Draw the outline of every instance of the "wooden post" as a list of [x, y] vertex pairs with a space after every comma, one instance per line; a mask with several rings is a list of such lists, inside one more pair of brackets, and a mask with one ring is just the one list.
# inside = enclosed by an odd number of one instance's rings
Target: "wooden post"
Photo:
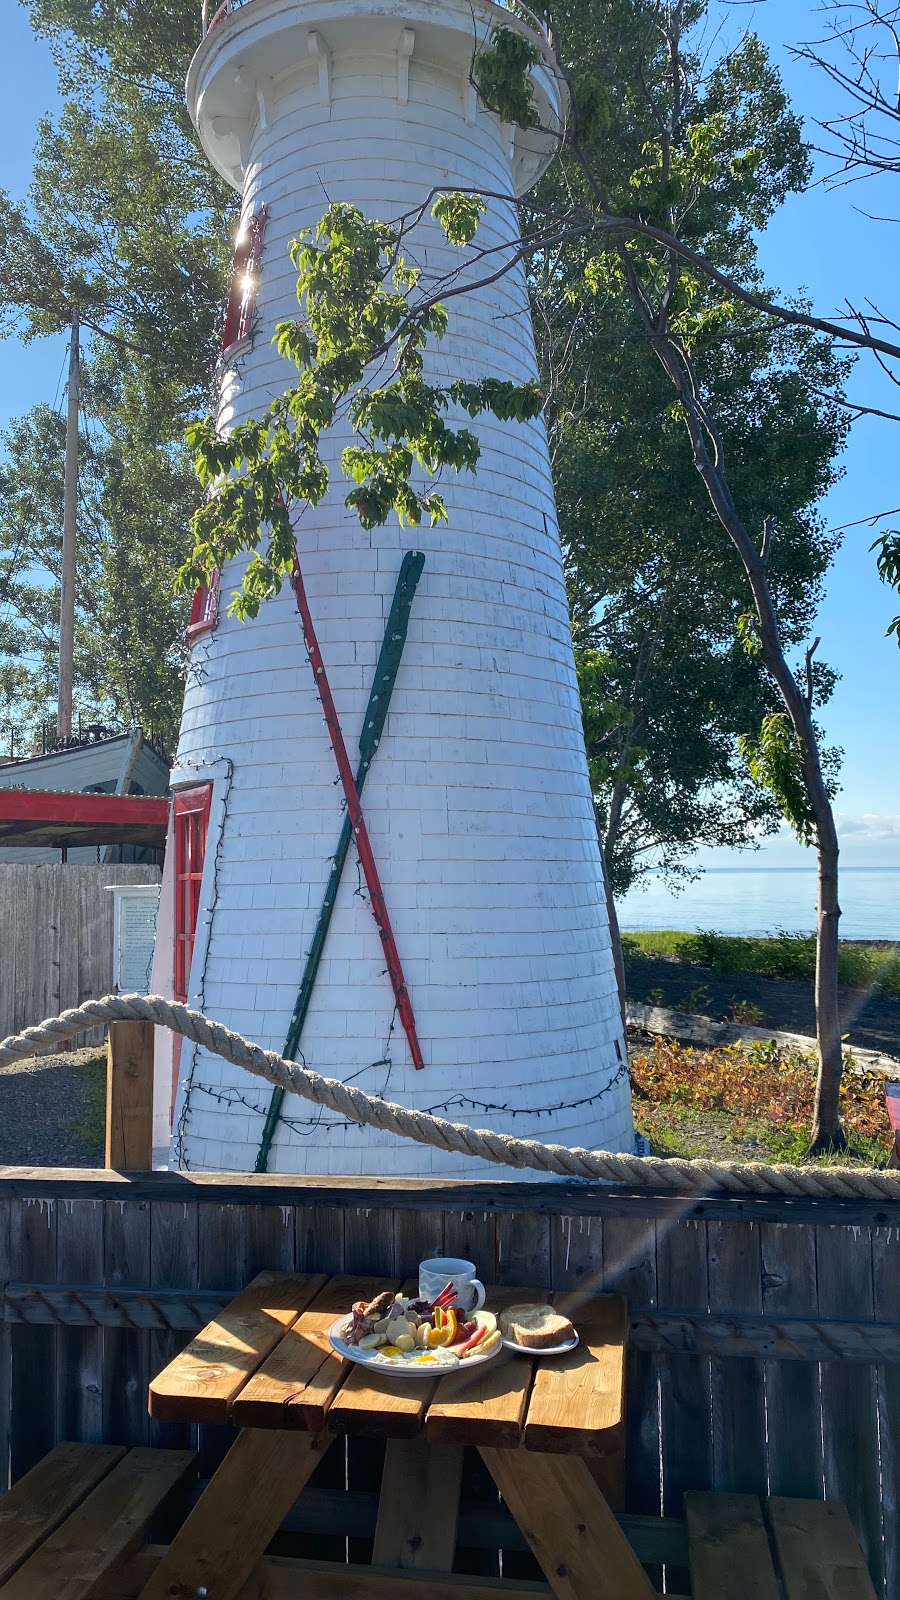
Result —
[[145, 1021], [111, 1022], [108, 1032], [105, 1164], [109, 1170], [150, 1170], [152, 1166], [152, 1131], [154, 1023]]

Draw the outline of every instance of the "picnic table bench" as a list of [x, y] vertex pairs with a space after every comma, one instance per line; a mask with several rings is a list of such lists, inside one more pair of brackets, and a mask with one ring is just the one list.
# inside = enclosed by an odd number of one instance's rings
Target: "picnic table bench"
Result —
[[[0, 1499], [0, 1595], [5, 1600], [136, 1600], [157, 1576], [168, 1553], [164, 1546], [143, 1543], [149, 1529], [162, 1511], [185, 1496], [197, 1471], [192, 1452], [136, 1449], [100, 1444], [61, 1443]], [[687, 1519], [635, 1517], [620, 1519], [646, 1558], [690, 1565], [692, 1600], [871, 1600], [874, 1593], [846, 1511], [841, 1503], [699, 1493], [685, 1496]], [[240, 1593], [240, 1600], [416, 1600], [424, 1593], [431, 1600], [547, 1600], [567, 1591], [538, 1582], [517, 1582], [392, 1567], [264, 1557]], [[202, 1587], [169, 1589], [170, 1600], [195, 1600]]]
[[[840, 1503], [709, 1493], [685, 1494], [685, 1519], [616, 1516], [624, 1456], [624, 1359], [628, 1317], [617, 1295], [555, 1302], [574, 1311], [582, 1340], [577, 1350], [548, 1361], [517, 1353], [438, 1379], [391, 1380], [333, 1354], [327, 1330], [352, 1302], [387, 1286], [385, 1280], [263, 1273], [223, 1310], [150, 1385], [150, 1411], [169, 1422], [235, 1423], [240, 1431], [207, 1486], [196, 1485], [197, 1457], [190, 1451], [61, 1444], [0, 1499], [0, 1600], [301, 1600], [535, 1600], [657, 1600], [646, 1566], [679, 1574], [678, 1586], [697, 1600], [874, 1600], [874, 1592], [846, 1510]], [[541, 1567], [545, 1582], [454, 1573], [463, 1448], [477, 1448], [505, 1502], [482, 1510], [487, 1546], [529, 1548]], [[379, 1497], [304, 1487], [335, 1440], [346, 1434], [386, 1439], [385, 1467]], [[265, 1552], [281, 1527], [374, 1536], [372, 1564], [279, 1557]], [[166, 1511], [177, 1530], [168, 1545], [148, 1543]], [[535, 1290], [495, 1289], [487, 1297], [495, 1310]]]

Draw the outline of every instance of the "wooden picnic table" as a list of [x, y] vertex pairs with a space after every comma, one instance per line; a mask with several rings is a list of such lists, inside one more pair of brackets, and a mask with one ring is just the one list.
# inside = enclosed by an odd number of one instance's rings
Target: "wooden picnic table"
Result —
[[[142, 1592], [142, 1600], [203, 1596], [205, 1600], [235, 1600], [285, 1516], [338, 1435], [360, 1435], [388, 1440], [371, 1571], [421, 1569], [415, 1593], [423, 1600], [444, 1600], [457, 1580], [450, 1576], [455, 1548], [463, 1447], [475, 1445], [559, 1600], [654, 1600], [657, 1593], [617, 1523], [608, 1501], [620, 1492], [624, 1458], [626, 1304], [620, 1295], [548, 1297], [576, 1323], [581, 1341], [576, 1350], [554, 1359], [505, 1352], [479, 1367], [440, 1377], [393, 1379], [337, 1356], [327, 1334], [337, 1316], [386, 1287], [414, 1294], [418, 1286], [390, 1279], [263, 1272], [150, 1383], [150, 1414], [164, 1421], [235, 1424], [241, 1431]], [[495, 1312], [516, 1301], [541, 1299], [539, 1290], [489, 1287], [485, 1304]], [[343, 1586], [338, 1562], [327, 1595], [359, 1596], [359, 1567]]]

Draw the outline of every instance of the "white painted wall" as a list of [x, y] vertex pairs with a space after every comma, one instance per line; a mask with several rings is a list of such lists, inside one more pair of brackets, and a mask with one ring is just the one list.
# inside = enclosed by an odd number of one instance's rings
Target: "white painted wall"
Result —
[[[298, 543], [314, 618], [348, 746], [353, 755], [400, 563], [410, 547], [427, 554], [386, 731], [368, 779], [363, 802], [427, 1065], [415, 1073], [395, 1009], [378, 937], [350, 857], [301, 1047], [311, 1068], [457, 1120], [574, 1144], [630, 1150], [633, 1137], [621, 1028], [587, 772], [545, 433], [541, 424], [477, 422], [483, 453], [478, 474], [443, 482], [450, 523], [410, 532], [395, 523], [366, 533], [343, 504], [340, 429], [327, 445], [335, 476], [328, 501], [297, 521]], [[270, 206], [253, 345], [226, 374], [221, 392], [224, 423], [258, 413], [291, 377], [269, 342], [277, 321], [297, 313], [288, 242], [339, 198], [386, 219], [421, 202], [432, 186], [473, 186], [511, 196], [510, 132], [484, 111], [467, 117], [463, 67], [471, 47], [472, 9], [460, 0], [418, 0], [417, 17], [449, 19], [447, 34], [417, 23], [405, 105], [398, 103], [397, 41], [410, 12], [333, 0], [326, 12], [295, 0], [256, 0], [215, 30], [193, 65], [189, 86], [207, 144], [221, 166], [246, 161], [245, 214]], [[174, 784], [219, 758], [233, 763], [220, 834], [211, 826], [204, 891], [209, 943], [195, 952], [191, 1002], [267, 1047], [281, 1050], [343, 815], [332, 754], [289, 589], [247, 625], [226, 618], [193, 649]], [[243, 1072], [197, 1051], [182, 1072], [173, 1161], [195, 1168], [253, 1169], [269, 1090]], [[290, 1097], [269, 1170], [422, 1175], [484, 1170], [484, 1166], [328, 1118]], [[429, 375], [530, 379], [536, 370], [524, 279], [518, 268], [494, 286], [451, 301], [451, 333], [429, 359]], [[418, 229], [410, 256], [438, 273], [460, 261], [431, 222]], [[482, 246], [516, 239], [514, 206], [493, 200], [477, 237]], [[331, 51], [330, 104], [305, 39], [310, 25]], [[223, 602], [241, 573], [235, 562], [223, 576]], [[263, 88], [246, 113], [247, 82]], [[265, 76], [277, 60], [286, 76]]]

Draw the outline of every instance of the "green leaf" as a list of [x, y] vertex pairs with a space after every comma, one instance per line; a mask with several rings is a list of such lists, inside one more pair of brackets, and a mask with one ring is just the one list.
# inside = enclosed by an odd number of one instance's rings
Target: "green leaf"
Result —
[[[321, 453], [325, 434], [348, 412], [358, 440], [343, 450], [340, 469], [350, 485], [344, 501], [368, 530], [395, 514], [402, 526], [446, 518], [445, 502], [436, 489], [412, 482], [417, 469], [432, 478], [445, 469], [475, 472], [480, 454], [479, 440], [469, 429], [449, 425], [445, 416], [452, 403], [474, 416], [488, 410], [503, 421], [526, 421], [540, 414], [543, 399], [536, 383], [518, 385], [491, 377], [439, 386], [423, 381], [423, 353], [430, 338], [440, 338], [448, 325], [446, 309], [419, 294], [419, 268], [408, 267], [399, 252], [400, 230], [366, 218], [350, 204], [331, 204], [314, 229], [293, 242], [290, 254], [298, 273], [299, 319], [279, 324], [274, 339], [280, 353], [299, 373], [262, 418], [249, 418], [221, 437], [210, 417], [188, 429], [197, 474], [209, 497], [191, 521], [192, 549], [177, 578], [183, 588], [243, 550], [251, 553], [241, 588], [231, 599], [231, 614], [242, 618], [256, 615], [263, 600], [278, 592], [292, 561], [293, 537], [289, 507], [317, 504], [328, 490], [329, 475]], [[448, 193], [435, 201], [434, 212], [452, 243], [469, 243], [485, 208], [481, 197]], [[387, 365], [392, 374], [390, 382], [375, 382]]]
[[488, 208], [480, 195], [456, 192], [439, 195], [432, 208], [432, 214], [441, 225], [450, 243], [459, 246], [470, 244], [477, 230], [479, 219]]
[[533, 95], [531, 69], [541, 61], [540, 52], [525, 36], [500, 24], [491, 30], [489, 47], [477, 54], [473, 63], [472, 74], [484, 103], [504, 120], [526, 129], [538, 127], [539, 119]]
[[810, 804], [802, 767], [804, 752], [786, 712], [778, 711], [769, 714], [763, 721], [757, 741], [746, 735], [739, 736], [739, 748], [755, 781], [772, 794], [784, 816], [791, 825], [799, 842], [807, 846], [816, 843], [815, 817]]

